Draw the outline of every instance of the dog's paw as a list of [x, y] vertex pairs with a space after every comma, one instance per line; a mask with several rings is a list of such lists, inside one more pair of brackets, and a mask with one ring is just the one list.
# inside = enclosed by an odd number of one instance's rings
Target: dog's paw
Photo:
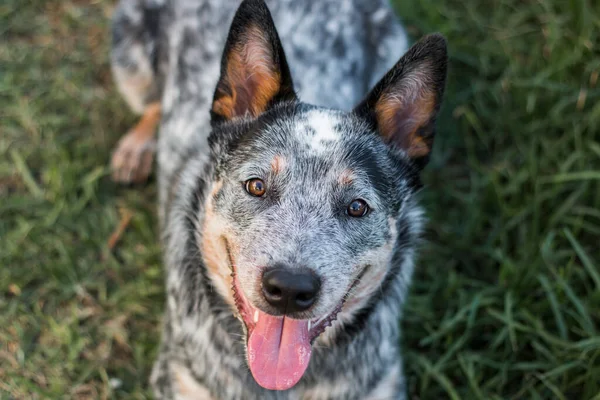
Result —
[[125, 135], [118, 143], [113, 153], [111, 163], [112, 175], [112, 179], [116, 182], [124, 184], [137, 183], [142, 183], [146, 181], [152, 170], [154, 155], [156, 148], [156, 142], [152, 136], [143, 134], [133, 129]]

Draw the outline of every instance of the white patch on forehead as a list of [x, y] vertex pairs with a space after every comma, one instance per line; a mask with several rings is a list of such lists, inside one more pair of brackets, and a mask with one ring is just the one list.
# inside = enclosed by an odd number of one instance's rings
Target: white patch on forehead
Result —
[[[307, 144], [309, 149], [317, 153], [322, 153], [328, 149], [331, 149], [332, 145], [340, 140], [340, 132], [336, 131], [335, 126], [340, 122], [338, 116], [327, 111], [315, 110], [306, 114], [307, 120], [300, 129], [300, 136], [301, 141]], [[308, 129], [301, 129], [305, 127]]]

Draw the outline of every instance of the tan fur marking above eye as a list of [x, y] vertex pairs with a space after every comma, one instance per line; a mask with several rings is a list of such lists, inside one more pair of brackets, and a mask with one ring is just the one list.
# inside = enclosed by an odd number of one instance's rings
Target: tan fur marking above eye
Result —
[[212, 283], [217, 290], [230, 305], [235, 306], [231, 290], [233, 282], [231, 275], [231, 268], [226, 246], [223, 237], [228, 238], [228, 242], [232, 251], [238, 248], [233, 239], [233, 235], [224, 220], [215, 213], [214, 208], [214, 197], [222, 187], [222, 182], [217, 182], [212, 189], [206, 201], [204, 221], [202, 228], [202, 232], [200, 245], [201, 251], [207, 271]]
[[341, 173], [338, 178], [338, 183], [341, 185], [346, 186], [350, 185], [354, 182], [355, 178], [354, 172], [350, 169], [344, 169]]
[[229, 119], [238, 116], [243, 116], [247, 112], [256, 117], [265, 111], [268, 104], [278, 92], [281, 86], [281, 77], [274, 67], [269, 45], [260, 29], [256, 27], [250, 27], [244, 44], [239, 45], [231, 50], [227, 57], [226, 83], [230, 93], [224, 95], [216, 100], [213, 105], [213, 112]]
[[283, 156], [279, 155], [278, 155], [273, 158], [273, 159], [271, 163], [271, 168], [273, 172], [273, 173], [277, 174], [281, 173], [285, 169], [287, 165], [287, 161], [286, 160]]

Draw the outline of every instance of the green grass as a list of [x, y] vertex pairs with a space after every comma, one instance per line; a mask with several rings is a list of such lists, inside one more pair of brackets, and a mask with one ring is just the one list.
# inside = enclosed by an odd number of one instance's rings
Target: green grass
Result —
[[[600, 2], [589, 0], [489, 0], [397, 0], [397, 7], [413, 37], [439, 30], [448, 36], [451, 52], [450, 81], [433, 160], [428, 168], [423, 198], [431, 220], [403, 325], [409, 390], [413, 399], [600, 399], [600, 79]], [[6, 0], [0, 4], [0, 260], [0, 398], [148, 398], [147, 379], [156, 350], [163, 299], [162, 269], [157, 241], [154, 183], [137, 189], [118, 188], [110, 182], [106, 167], [113, 144], [135, 120], [113, 88], [108, 61], [108, 19], [112, 1], [80, 1]], [[107, 241], [128, 209], [134, 215], [115, 251], [109, 251]]]

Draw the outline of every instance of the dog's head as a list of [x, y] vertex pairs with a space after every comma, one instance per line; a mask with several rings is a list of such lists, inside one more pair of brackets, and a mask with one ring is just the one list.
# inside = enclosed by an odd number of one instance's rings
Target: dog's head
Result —
[[212, 152], [217, 164], [213, 186], [206, 200], [205, 215], [199, 244], [213, 285], [230, 304], [242, 321], [247, 335], [247, 360], [255, 380], [265, 388], [283, 390], [294, 386], [302, 376], [310, 360], [312, 343], [336, 318], [343, 322], [366, 305], [388, 274], [397, 236], [396, 220], [419, 186], [419, 172], [427, 162], [433, 143], [435, 118], [442, 97], [446, 73], [446, 43], [440, 35], [428, 36], [412, 47], [352, 112], [341, 112], [303, 104], [296, 97], [284, 52], [268, 10], [262, 1], [244, 1], [234, 19], [222, 60], [222, 69], [212, 108], [213, 131], [210, 138]]

